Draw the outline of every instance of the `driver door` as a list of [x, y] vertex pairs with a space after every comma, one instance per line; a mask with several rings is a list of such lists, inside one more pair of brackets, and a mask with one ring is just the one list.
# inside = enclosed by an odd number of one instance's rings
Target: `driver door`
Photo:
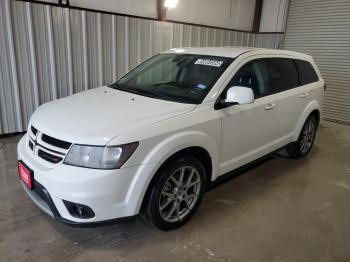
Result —
[[[274, 112], [277, 106], [277, 101], [273, 97], [269, 95], [268, 79], [267, 72], [266, 63], [264, 59], [256, 59], [244, 64], [233, 77], [225, 89], [226, 90], [230, 87], [235, 86], [242, 86], [252, 88], [254, 93], [255, 100], [252, 104], [236, 105], [229, 107], [220, 110], [222, 122], [222, 140], [221, 151], [220, 174], [224, 174], [252, 161], [272, 151], [273, 145], [275, 128], [274, 123]], [[222, 95], [227, 95], [225, 90]]]

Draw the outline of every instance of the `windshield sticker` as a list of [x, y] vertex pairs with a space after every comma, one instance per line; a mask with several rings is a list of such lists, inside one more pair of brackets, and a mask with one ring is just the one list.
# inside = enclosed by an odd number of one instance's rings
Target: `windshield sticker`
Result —
[[195, 64], [202, 65], [212, 66], [216, 67], [220, 67], [223, 63], [223, 61], [216, 60], [206, 59], [197, 59], [195, 63]]
[[196, 86], [196, 87], [202, 90], [204, 90], [208, 87], [207, 86], [200, 83]]

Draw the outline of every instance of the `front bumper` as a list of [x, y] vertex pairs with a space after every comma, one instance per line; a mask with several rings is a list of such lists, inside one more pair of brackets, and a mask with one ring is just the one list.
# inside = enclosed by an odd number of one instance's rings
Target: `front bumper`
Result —
[[[34, 186], [35, 190], [30, 190], [22, 183], [23, 187], [28, 195], [41, 210], [50, 216], [63, 222], [74, 225], [91, 225], [102, 222], [118, 220], [132, 217], [138, 214], [144, 193], [146, 189], [145, 185], [157, 164], [138, 165], [114, 170], [101, 170], [77, 167], [61, 164], [54, 168], [48, 167], [36, 160], [28, 147], [27, 134], [20, 141], [18, 145], [18, 159], [23, 161], [34, 173]], [[91, 208], [96, 215], [92, 218], [83, 219], [75, 217], [71, 215], [64, 204], [63, 200], [85, 205]]]

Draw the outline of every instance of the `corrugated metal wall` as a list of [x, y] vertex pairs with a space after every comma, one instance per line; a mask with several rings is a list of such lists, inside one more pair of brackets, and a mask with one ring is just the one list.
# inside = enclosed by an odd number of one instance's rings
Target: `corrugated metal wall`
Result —
[[313, 56], [328, 86], [324, 103], [324, 118], [350, 124], [350, 1], [346, 0], [335, 0], [331, 1], [313, 0], [306, 1], [298, 0], [291, 0], [285, 38], [284, 48], [286, 49], [304, 52]]
[[0, 0], [0, 7], [0, 134], [12, 133], [26, 130], [29, 118], [32, 113], [40, 104], [78, 92], [113, 82], [119, 77], [142, 61], [154, 54], [173, 47], [190, 46], [214, 46], [235, 45], [277, 48], [282, 38], [282, 34], [257, 34], [172, 23], [85, 11], [32, 3], [8, 0]]

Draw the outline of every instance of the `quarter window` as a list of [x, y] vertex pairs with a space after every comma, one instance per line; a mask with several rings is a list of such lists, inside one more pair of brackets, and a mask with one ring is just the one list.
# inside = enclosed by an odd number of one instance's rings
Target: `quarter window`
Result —
[[303, 60], [295, 60], [298, 70], [299, 73], [300, 85], [304, 85], [319, 81], [317, 74], [314, 69], [312, 65], [308, 62]]
[[267, 72], [266, 64], [264, 59], [258, 59], [250, 62], [241, 67], [229, 83], [228, 87], [237, 86], [250, 87], [253, 91], [255, 99], [265, 96], [269, 94], [269, 90]]
[[298, 72], [293, 60], [286, 58], [267, 58], [266, 60], [268, 73], [270, 92], [272, 94], [280, 92], [297, 87], [299, 85]]

